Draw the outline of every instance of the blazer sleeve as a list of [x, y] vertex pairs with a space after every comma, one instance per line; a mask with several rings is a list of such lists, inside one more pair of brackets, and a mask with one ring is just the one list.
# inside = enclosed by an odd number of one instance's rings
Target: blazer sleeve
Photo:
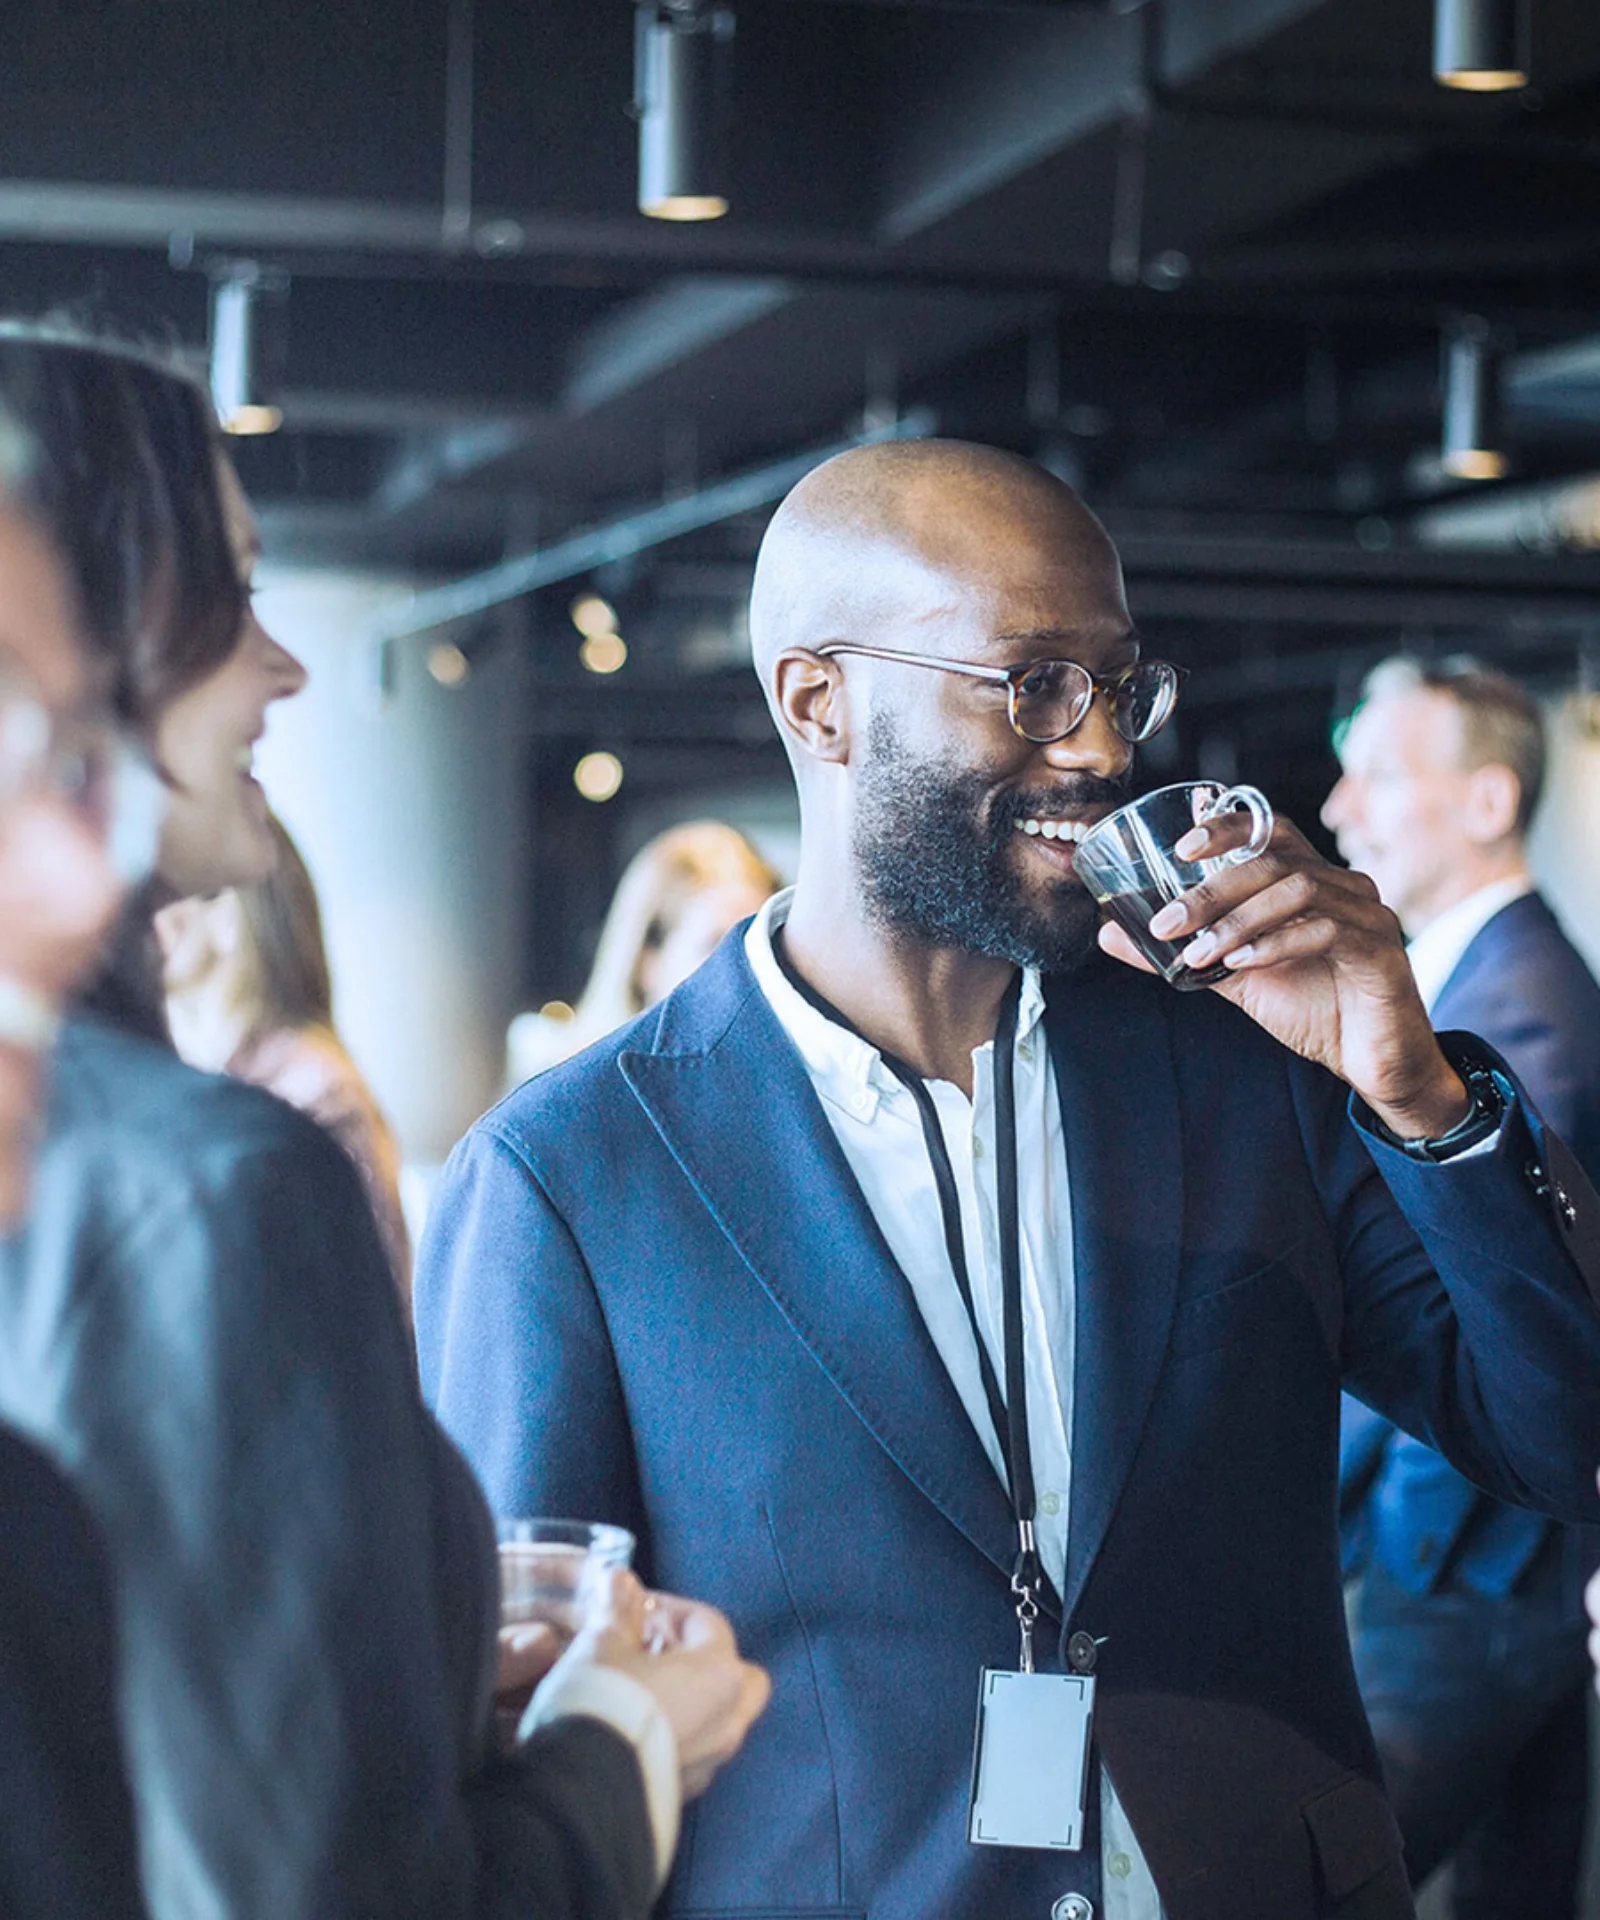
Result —
[[[1593, 1470], [1600, 1459], [1600, 1200], [1558, 1137], [1548, 1132], [1501, 1061], [1515, 1091], [1498, 1134], [1488, 1149], [1439, 1164], [1418, 1163], [1385, 1143], [1363, 1120], [1359, 1101], [1349, 1109], [1359, 1132], [1350, 1136], [1345, 1114], [1301, 1115], [1340, 1251], [1344, 1281], [1343, 1366], [1348, 1387], [1369, 1406], [1439, 1451], [1474, 1482], [1502, 1499], [1583, 1524], [1600, 1520]], [[1366, 1157], [1365, 1169], [1338, 1138], [1341, 1129]]]
[[[436, 1193], [418, 1259], [414, 1309], [422, 1393], [474, 1467], [496, 1512], [558, 1511], [623, 1525], [637, 1537], [639, 1571], [649, 1579], [650, 1544], [626, 1404], [607, 1324], [583, 1255], [523, 1142], [491, 1121], [480, 1122], [456, 1148]], [[572, 1409], [573, 1419], [508, 1417], [508, 1408]]]
[[1572, 1149], [1594, 1177], [1600, 1177], [1600, 985], [1543, 900], [1536, 893], [1514, 901], [1480, 931], [1440, 993], [1434, 1011], [1436, 1025], [1480, 1034], [1509, 1061], [1543, 1120]]
[[[383, 1914], [390, 1920], [465, 1920], [475, 1915], [644, 1916], [654, 1892], [654, 1858], [637, 1759], [622, 1738], [596, 1725], [560, 1730], [509, 1764], [483, 1763], [494, 1573], [486, 1518], [465, 1474], [440, 1471], [445, 1442], [422, 1406], [389, 1266], [353, 1166], [321, 1131], [249, 1089], [257, 1118], [196, 1168], [142, 1196], [83, 1310], [106, 1366], [76, 1368], [81, 1477], [114, 1539], [125, 1606], [125, 1709], [151, 1903], [160, 1912], [225, 1912], [242, 1920]], [[470, 1536], [482, 1556], [440, 1551]]]

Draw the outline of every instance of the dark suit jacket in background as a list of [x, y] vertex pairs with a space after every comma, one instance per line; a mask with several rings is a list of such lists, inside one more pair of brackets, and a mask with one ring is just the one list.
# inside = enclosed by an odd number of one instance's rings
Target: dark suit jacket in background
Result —
[[41, 1454], [9, 1430], [0, 1429], [0, 1765], [0, 1912], [10, 1920], [143, 1920], [133, 1814], [115, 1714], [113, 1600], [104, 1553], [81, 1501]]
[[121, 1623], [121, 1716], [137, 1808], [147, 1897], [154, 1920], [461, 1920], [641, 1916], [649, 1909], [655, 1865], [638, 1762], [628, 1743], [593, 1720], [566, 1720], [544, 1730], [510, 1762], [488, 1757], [498, 1595], [493, 1525], [468, 1468], [423, 1408], [392, 1275], [356, 1169], [322, 1128], [257, 1088], [190, 1070], [168, 1050], [86, 1019], [64, 1033], [27, 1230], [0, 1255], [0, 1409], [56, 1457], [86, 1499], [109, 1546]]
[[[1435, 1026], [1478, 1033], [1506, 1056], [1545, 1120], [1573, 1151], [1592, 1179], [1600, 1180], [1600, 987], [1540, 896], [1528, 893], [1498, 911], [1474, 937], [1440, 994], [1432, 1013]], [[1448, 1577], [1489, 1598], [1507, 1595], [1559, 1528], [1547, 1518], [1492, 1500], [1434, 1451], [1353, 1402], [1345, 1408], [1341, 1468], [1341, 1511], [1346, 1571], [1353, 1573], [1374, 1556], [1392, 1578], [1417, 1595], [1434, 1590]], [[1574, 1565], [1565, 1600], [1576, 1631], [1581, 1628], [1581, 1568], [1600, 1559], [1600, 1534], [1572, 1542]]]
[[[667, 1912], [965, 1920], [1045, 1914], [1068, 1887], [1101, 1896], [1092, 1856], [969, 1846], [964, 1833], [978, 1667], [1017, 1661], [1009, 1504], [789, 1041], [752, 975], [737, 931], [690, 982], [627, 1030], [521, 1088], [479, 1123], [451, 1160], [421, 1253], [416, 1304], [424, 1387], [503, 1511], [573, 1513], [635, 1528], [645, 1576], [720, 1604], [775, 1687], [743, 1754], [690, 1811]], [[1515, 1102], [1493, 1150], [1470, 1161], [1421, 1166], [1356, 1131], [1341, 1084], [1290, 1055], [1216, 995], [1184, 995], [1101, 960], [1049, 988], [1047, 1029], [1060, 1090], [1074, 1219], [1076, 1341], [1069, 1552], [1062, 1619], [1044, 1633], [1046, 1663], [1069, 1628], [1101, 1636], [1097, 1740], [1173, 1920], [1307, 1920], [1396, 1866], [1400, 1847], [1349, 1662], [1334, 1525], [1340, 1376], [1502, 1493], [1578, 1520], [1600, 1517], [1591, 1465], [1600, 1455], [1600, 1319], [1593, 1302], [1599, 1201], [1526, 1104]], [[1571, 1227], [1534, 1188], [1550, 1161], [1578, 1202]]]

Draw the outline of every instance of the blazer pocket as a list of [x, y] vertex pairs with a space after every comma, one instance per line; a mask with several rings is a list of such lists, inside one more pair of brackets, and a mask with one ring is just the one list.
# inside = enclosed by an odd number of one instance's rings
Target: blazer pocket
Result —
[[1403, 1841], [1391, 1807], [1378, 1786], [1359, 1775], [1351, 1775], [1300, 1804], [1309, 1831], [1325, 1897], [1334, 1904], [1345, 1899], [1402, 1856]]
[[1254, 1337], [1265, 1319], [1283, 1315], [1300, 1296], [1300, 1289], [1289, 1263], [1290, 1248], [1243, 1278], [1184, 1302], [1174, 1313], [1168, 1345], [1169, 1354], [1176, 1359], [1207, 1353]]

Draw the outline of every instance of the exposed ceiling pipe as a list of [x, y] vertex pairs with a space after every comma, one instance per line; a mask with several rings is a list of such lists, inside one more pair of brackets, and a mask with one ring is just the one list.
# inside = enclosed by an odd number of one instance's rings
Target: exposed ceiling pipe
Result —
[[379, 617], [370, 635], [380, 641], [416, 634], [455, 620], [473, 617], [549, 584], [567, 579], [777, 501], [818, 464], [852, 447], [889, 440], [925, 437], [935, 429], [932, 413], [917, 409], [886, 425], [839, 442], [788, 457], [708, 485], [696, 492], [596, 525], [451, 583], [416, 594]]
[[1410, 524], [1415, 536], [1424, 546], [1523, 553], [1590, 552], [1600, 547], [1600, 476], [1590, 474], [1540, 485], [1503, 489], [1486, 500], [1452, 500], [1416, 514]]

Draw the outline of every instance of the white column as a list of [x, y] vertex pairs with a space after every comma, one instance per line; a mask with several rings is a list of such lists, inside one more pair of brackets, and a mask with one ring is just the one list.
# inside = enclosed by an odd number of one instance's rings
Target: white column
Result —
[[304, 852], [320, 895], [334, 980], [336, 1017], [346, 1040], [395, 1127], [408, 1163], [435, 1164], [499, 1091], [506, 1025], [517, 999], [517, 946], [525, 910], [527, 809], [523, 790], [525, 661], [509, 646], [494, 650], [456, 689], [439, 686], [425, 670], [426, 654], [445, 632], [390, 643], [384, 675], [370, 634], [374, 614], [410, 589], [407, 581], [337, 572], [262, 569], [257, 607], [268, 629], [303, 660], [312, 677], [305, 693], [274, 708], [256, 763], [269, 798]]

